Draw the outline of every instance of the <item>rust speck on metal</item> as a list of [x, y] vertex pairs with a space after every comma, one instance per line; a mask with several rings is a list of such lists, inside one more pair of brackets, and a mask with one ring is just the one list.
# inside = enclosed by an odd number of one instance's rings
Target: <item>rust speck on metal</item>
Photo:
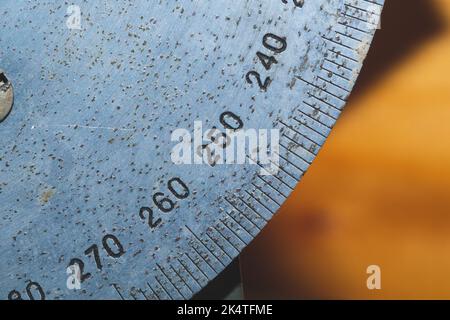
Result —
[[46, 189], [41, 195], [40, 199], [40, 203], [43, 205], [48, 203], [53, 195], [55, 194], [55, 190], [53, 189]]

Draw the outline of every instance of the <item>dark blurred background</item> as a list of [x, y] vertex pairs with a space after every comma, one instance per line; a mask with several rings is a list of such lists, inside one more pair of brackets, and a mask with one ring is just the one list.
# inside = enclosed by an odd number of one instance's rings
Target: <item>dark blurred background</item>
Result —
[[[450, 0], [386, 0], [382, 23], [355, 90], [343, 115], [319, 156], [293, 194], [276, 217], [241, 257], [241, 264], [245, 297], [254, 299], [373, 298], [443, 298], [450, 299], [450, 29]], [[373, 264], [381, 266], [382, 289], [373, 291], [366, 289], [366, 268]]]

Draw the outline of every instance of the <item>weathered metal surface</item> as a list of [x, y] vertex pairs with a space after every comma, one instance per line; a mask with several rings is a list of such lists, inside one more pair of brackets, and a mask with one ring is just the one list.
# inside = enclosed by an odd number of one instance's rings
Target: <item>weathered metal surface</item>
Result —
[[[3, 254], [0, 263], [0, 297], [14, 299], [179, 299], [190, 298], [219, 273], [259, 233], [286, 198], [312, 162], [338, 117], [355, 82], [377, 26], [384, 0], [315, 0], [293, 1], [276, 0], [206, 1], [84, 1], [81, 6], [68, 8], [60, 2], [2, 0], [1, 5], [0, 64], [14, 85], [15, 110], [0, 124], [0, 246]], [[221, 116], [231, 112], [239, 117], [246, 128], [280, 128], [280, 170], [274, 176], [261, 176], [257, 165], [176, 165], [171, 160], [171, 133], [178, 128], [192, 129], [196, 119], [211, 127], [223, 125]], [[81, 290], [73, 290], [68, 281], [68, 266], [78, 266], [81, 272]]]

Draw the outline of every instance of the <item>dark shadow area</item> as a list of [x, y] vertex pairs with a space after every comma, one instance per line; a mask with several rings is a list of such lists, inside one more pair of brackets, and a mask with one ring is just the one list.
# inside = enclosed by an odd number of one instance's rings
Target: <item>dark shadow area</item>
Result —
[[417, 48], [421, 46], [429, 40], [439, 35], [446, 28], [446, 22], [433, 2], [429, 0], [386, 0], [381, 22], [381, 29], [377, 31], [373, 43], [351, 96], [350, 99], [356, 98], [370, 88], [372, 84], [378, 80], [397, 64], [403, 60]]
[[242, 299], [241, 280], [241, 275], [239, 259], [235, 259], [220, 275], [201, 291], [197, 295], [193, 297], [193, 300], [225, 300], [229, 299], [238, 300]]

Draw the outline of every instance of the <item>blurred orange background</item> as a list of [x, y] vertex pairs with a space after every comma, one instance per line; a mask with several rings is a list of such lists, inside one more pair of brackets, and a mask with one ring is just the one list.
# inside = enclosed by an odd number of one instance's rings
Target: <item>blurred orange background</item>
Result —
[[[320, 154], [293, 194], [274, 219], [242, 256], [241, 261], [245, 297], [252, 299], [313, 299], [317, 298], [334, 299], [420, 299], [450, 299], [450, 0], [387, 0], [381, 26], [354, 92], [345, 111]], [[370, 265], [380, 265], [382, 290], [368, 290], [366, 269]]]

